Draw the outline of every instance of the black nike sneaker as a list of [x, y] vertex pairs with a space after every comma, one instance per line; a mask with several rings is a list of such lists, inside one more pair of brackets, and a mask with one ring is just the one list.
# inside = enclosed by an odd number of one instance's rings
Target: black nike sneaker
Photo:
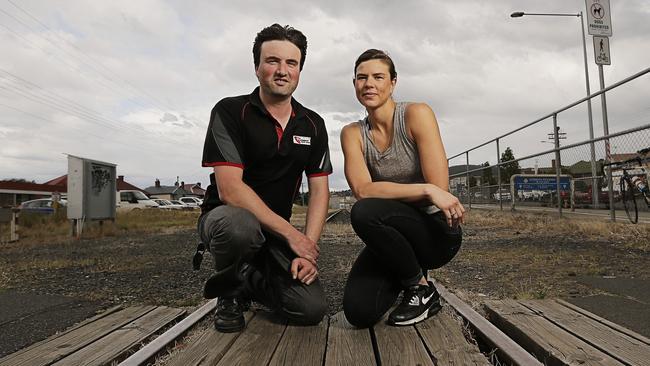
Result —
[[217, 301], [217, 308], [214, 321], [216, 330], [225, 333], [239, 332], [244, 329], [245, 325], [244, 313], [245, 309], [251, 303], [243, 301], [236, 297], [220, 297]]
[[410, 325], [420, 322], [437, 313], [441, 308], [440, 299], [439, 295], [431, 281], [428, 286], [424, 285], [415, 285], [404, 290], [402, 301], [391, 313], [388, 318], [389, 325]]

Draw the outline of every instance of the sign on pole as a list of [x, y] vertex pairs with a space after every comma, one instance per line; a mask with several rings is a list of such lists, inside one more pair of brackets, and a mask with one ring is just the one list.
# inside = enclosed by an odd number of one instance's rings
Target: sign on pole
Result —
[[585, 0], [586, 4], [588, 34], [596, 36], [605, 36], [612, 37], [612, 32], [610, 5], [609, 0]]
[[610, 51], [609, 44], [609, 37], [593, 36], [594, 54], [594, 58], [597, 65], [611, 65]]

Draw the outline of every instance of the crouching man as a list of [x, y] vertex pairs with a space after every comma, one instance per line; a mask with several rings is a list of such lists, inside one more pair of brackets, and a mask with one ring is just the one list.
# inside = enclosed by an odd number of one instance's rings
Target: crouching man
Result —
[[[206, 282], [204, 293], [205, 298], [218, 297], [215, 326], [221, 332], [237, 332], [245, 327], [243, 312], [252, 299], [273, 309], [294, 323], [307, 325], [319, 323], [327, 311], [325, 295], [318, 277], [317, 261], [319, 254], [318, 242], [326, 217], [329, 199], [328, 176], [332, 171], [329, 155], [327, 132], [322, 118], [293, 99], [292, 94], [297, 87], [306, 56], [307, 40], [301, 32], [291, 27], [274, 24], [260, 31], [254, 41], [253, 52], [255, 72], [260, 84], [251, 94], [224, 98], [213, 108], [204, 146], [202, 166], [214, 168], [214, 185], [208, 189], [198, 226], [199, 234], [214, 258], [216, 273]], [[303, 172], [307, 175], [310, 195], [304, 234], [289, 224], [293, 202], [301, 184]]]

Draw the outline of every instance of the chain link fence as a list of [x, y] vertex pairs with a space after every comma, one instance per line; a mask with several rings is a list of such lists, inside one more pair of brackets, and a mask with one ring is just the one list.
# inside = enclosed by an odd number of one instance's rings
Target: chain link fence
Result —
[[[643, 84], [621, 86], [650, 72], [649, 68], [602, 90], [508, 133], [449, 158], [450, 176], [450, 190], [467, 206], [483, 206], [502, 209], [556, 209], [561, 217], [563, 210], [609, 210], [610, 219], [615, 220], [615, 210], [622, 210], [620, 186], [621, 172], [608, 169], [608, 163], [625, 161], [638, 156], [638, 151], [650, 147], [650, 107], [639, 111], [625, 111], [626, 100], [640, 93], [647, 93], [648, 79], [643, 79]], [[616, 118], [608, 118], [617, 132], [609, 133], [606, 117], [601, 136], [593, 137], [595, 123], [586, 123], [585, 119], [588, 101], [594, 99], [593, 103], [599, 100], [607, 91], [607, 107]], [[646, 160], [630, 171], [647, 184], [650, 165]], [[545, 146], [520, 158], [516, 158], [515, 153], [531, 151], [531, 146]], [[637, 205], [639, 212], [649, 212], [648, 206], [641, 198]], [[602, 114], [594, 113], [593, 121], [603, 121]]]

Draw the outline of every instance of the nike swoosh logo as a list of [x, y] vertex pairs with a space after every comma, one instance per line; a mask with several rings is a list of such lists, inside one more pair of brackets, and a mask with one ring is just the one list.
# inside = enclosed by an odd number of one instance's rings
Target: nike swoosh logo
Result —
[[431, 294], [429, 297], [425, 298], [422, 299], [422, 303], [425, 305], [430, 301], [434, 294]]

